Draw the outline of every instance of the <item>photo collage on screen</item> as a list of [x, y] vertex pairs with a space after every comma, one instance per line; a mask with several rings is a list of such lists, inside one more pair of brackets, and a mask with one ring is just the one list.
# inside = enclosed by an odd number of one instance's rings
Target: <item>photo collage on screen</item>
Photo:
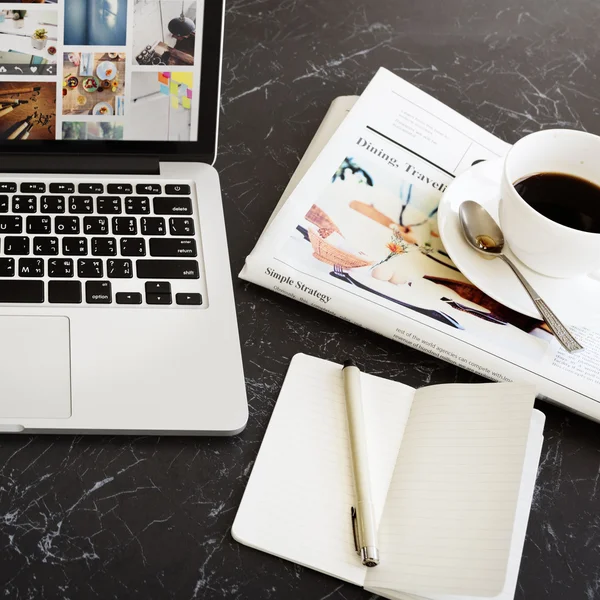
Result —
[[0, 0], [0, 140], [84, 140], [197, 141], [203, 0], [46, 0], [15, 3]]

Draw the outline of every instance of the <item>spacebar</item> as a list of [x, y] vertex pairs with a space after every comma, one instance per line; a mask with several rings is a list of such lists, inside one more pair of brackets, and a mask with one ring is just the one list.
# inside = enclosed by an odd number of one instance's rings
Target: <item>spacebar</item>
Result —
[[199, 279], [199, 269], [198, 262], [194, 260], [140, 260], [136, 260], [137, 273], [137, 277], [141, 279]]
[[44, 285], [43, 281], [16, 280], [0, 280], [0, 303], [42, 303], [44, 300]]

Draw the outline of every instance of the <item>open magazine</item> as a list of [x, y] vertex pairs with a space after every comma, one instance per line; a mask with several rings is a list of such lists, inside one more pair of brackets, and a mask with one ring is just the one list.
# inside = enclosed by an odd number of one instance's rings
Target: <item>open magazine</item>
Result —
[[443, 246], [437, 228], [437, 208], [444, 190], [455, 177], [479, 161], [502, 157], [510, 146], [387, 70], [381, 68], [358, 100], [351, 97], [336, 100], [239, 276], [497, 381], [534, 382], [540, 395], [595, 420], [600, 420], [600, 331], [581, 327], [570, 328], [586, 350], [570, 356], [553, 337], [542, 321], [510, 310], [480, 291], [455, 267]]

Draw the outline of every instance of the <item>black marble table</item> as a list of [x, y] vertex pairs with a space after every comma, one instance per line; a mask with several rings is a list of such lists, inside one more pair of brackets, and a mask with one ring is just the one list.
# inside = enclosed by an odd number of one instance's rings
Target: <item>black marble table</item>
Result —
[[[300, 350], [337, 361], [352, 353], [368, 371], [418, 386], [431, 383], [480, 381], [468, 372], [236, 279], [235, 287], [250, 409], [248, 428], [235, 439], [214, 439], [27, 436], [0, 438], [0, 599], [207, 598], [357, 600], [371, 596], [355, 587], [236, 544], [230, 537], [230, 528], [291, 357]], [[594, 0], [417, 0], [335, 0], [230, 0], [227, 12], [219, 168], [221, 175], [233, 275], [237, 275], [331, 100], [339, 95], [360, 93], [379, 66], [386, 66], [509, 142], [540, 128], [569, 127], [600, 132], [597, 74], [600, 70], [600, 5]], [[600, 426], [541, 402], [547, 417], [546, 436], [516, 597], [522, 599], [600, 599]]]

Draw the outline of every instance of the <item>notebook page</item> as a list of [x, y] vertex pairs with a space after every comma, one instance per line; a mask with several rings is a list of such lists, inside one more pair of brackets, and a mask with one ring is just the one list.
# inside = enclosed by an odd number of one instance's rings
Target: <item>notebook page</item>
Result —
[[[354, 495], [341, 366], [322, 360], [299, 354], [293, 358], [261, 447], [232, 529], [233, 538], [242, 543], [362, 586], [366, 569], [362, 566], [354, 550], [350, 516]], [[369, 449], [370, 463], [373, 494], [378, 519], [380, 518], [403, 431], [410, 410], [414, 388], [361, 373], [362, 392]]]
[[[531, 507], [543, 443], [543, 430], [546, 416], [538, 410], [533, 410], [527, 445], [524, 467], [521, 479], [516, 517], [512, 534], [507, 574], [502, 592], [492, 600], [513, 600], [515, 593]], [[377, 593], [392, 600], [419, 600], [418, 596], [387, 590], [364, 588], [373, 593]], [[483, 600], [485, 599], [468, 596], [442, 595], [438, 596], [433, 595], [426, 600]]]
[[388, 588], [423, 596], [440, 595], [497, 596], [504, 587], [507, 565], [535, 392], [533, 385], [491, 384], [433, 386], [416, 392], [389, 490], [379, 534], [381, 564], [368, 572], [366, 584], [369, 588]]

